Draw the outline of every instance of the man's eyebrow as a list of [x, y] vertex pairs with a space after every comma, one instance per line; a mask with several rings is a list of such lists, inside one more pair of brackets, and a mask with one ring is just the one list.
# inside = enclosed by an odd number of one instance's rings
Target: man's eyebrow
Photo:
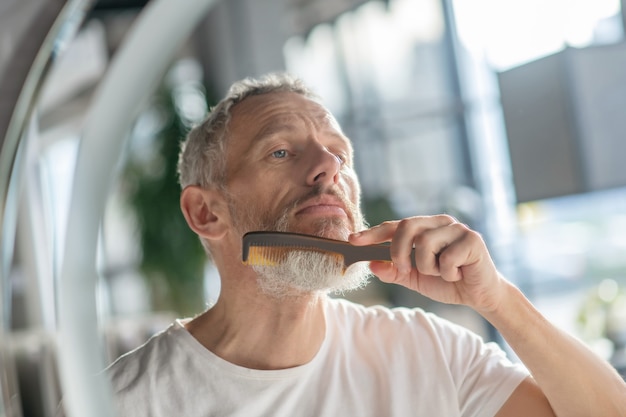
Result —
[[[257, 143], [278, 134], [285, 133], [297, 132], [300, 128], [297, 121], [285, 120], [268, 124], [255, 135], [254, 142]], [[319, 121], [323, 128], [325, 134], [335, 137], [343, 141], [350, 141], [341, 131], [337, 131], [336, 129], [327, 117], [319, 117]]]
[[298, 130], [297, 126], [292, 123], [287, 122], [287, 123], [282, 122], [280, 123], [273, 123], [267, 126], [262, 129], [255, 135], [254, 142], [258, 142], [263, 140], [268, 139], [277, 134], [293, 132]]

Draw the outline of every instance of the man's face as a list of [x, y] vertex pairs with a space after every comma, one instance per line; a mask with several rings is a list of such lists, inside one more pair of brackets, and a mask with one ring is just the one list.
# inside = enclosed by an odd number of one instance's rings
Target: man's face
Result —
[[[255, 230], [272, 230], [305, 233], [347, 241], [349, 233], [366, 228], [359, 206], [360, 189], [352, 164], [353, 153], [351, 143], [342, 133], [336, 121], [321, 105], [296, 93], [283, 92], [251, 97], [238, 104], [233, 110], [227, 147], [227, 165], [226, 190], [234, 230], [239, 235]], [[286, 261], [277, 266], [254, 266], [260, 288], [266, 294], [277, 297], [322, 291], [346, 291], [366, 285], [368, 276], [368, 268], [360, 262], [344, 271], [343, 264], [334, 257], [312, 252], [292, 252]]]
[[227, 152], [227, 170], [226, 185], [234, 226], [240, 234], [253, 230], [274, 230], [306, 233], [343, 240], [347, 239], [348, 234], [365, 227], [359, 205], [359, 184], [352, 166], [353, 153], [351, 143], [342, 133], [337, 123], [327, 110], [318, 103], [296, 93], [282, 92], [250, 97], [235, 106], [230, 124]]

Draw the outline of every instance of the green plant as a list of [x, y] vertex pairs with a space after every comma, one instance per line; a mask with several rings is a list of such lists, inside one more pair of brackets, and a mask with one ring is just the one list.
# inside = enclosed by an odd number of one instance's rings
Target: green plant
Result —
[[130, 153], [123, 177], [127, 192], [127, 200], [137, 219], [139, 240], [141, 247], [140, 269], [150, 287], [153, 310], [171, 310], [183, 315], [198, 313], [204, 307], [203, 288], [203, 273], [207, 258], [197, 236], [188, 227], [180, 210], [179, 204], [180, 188], [177, 179], [176, 167], [180, 143], [188, 131], [188, 127], [175, 104], [174, 90], [163, 85], [155, 95], [149, 110], [156, 119], [159, 127], [149, 139], [150, 148], [135, 147]]

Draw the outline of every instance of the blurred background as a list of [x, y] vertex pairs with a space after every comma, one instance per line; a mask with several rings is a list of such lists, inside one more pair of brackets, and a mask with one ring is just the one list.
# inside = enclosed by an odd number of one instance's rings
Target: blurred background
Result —
[[[319, 93], [353, 142], [363, 191], [363, 205], [369, 224], [419, 214], [449, 213], [482, 233], [500, 270], [518, 285], [551, 321], [580, 338], [622, 372], [626, 372], [626, 107], [626, 0], [231, 0], [216, 2], [190, 32], [133, 115], [107, 186], [88, 190], [106, 201], [98, 226], [94, 290], [86, 298], [97, 315], [96, 328], [104, 348], [104, 364], [135, 347], [176, 318], [198, 314], [219, 296], [219, 278], [179, 212], [175, 166], [180, 141], [236, 79], [287, 70], [301, 77]], [[0, 4], [0, 170], [2, 236], [0, 282], [0, 416], [53, 416], [63, 391], [59, 376], [59, 293], [68, 225], [77, 220], [69, 215], [75, 174], [86, 122], [92, 103], [133, 26], [154, 1], [128, 0], [72, 1], [50, 0], [3, 0]], [[372, 282], [365, 290], [344, 295], [365, 304], [420, 306], [475, 330], [489, 340], [502, 343], [497, 333], [467, 308], [439, 305], [401, 288]], [[134, 55], [137, 64], [147, 65], [142, 54]], [[97, 163], [100, 156], [94, 153], [86, 164]]]

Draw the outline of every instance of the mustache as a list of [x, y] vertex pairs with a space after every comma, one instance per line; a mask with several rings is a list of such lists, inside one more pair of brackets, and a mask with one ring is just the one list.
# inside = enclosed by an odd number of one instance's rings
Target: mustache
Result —
[[310, 192], [288, 204], [285, 212], [290, 212], [295, 209], [303, 203], [309, 200], [325, 195], [331, 196], [339, 200], [345, 208], [348, 216], [351, 221], [354, 221], [358, 211], [358, 206], [352, 202], [349, 198], [336, 187], [334, 186], [326, 188], [320, 185], [315, 185]]
[[309, 190], [305, 195], [298, 197], [287, 203], [283, 207], [278, 213], [266, 212], [259, 213], [255, 210], [251, 210], [247, 205], [241, 205], [235, 197], [227, 196], [229, 209], [235, 222], [235, 226], [242, 236], [247, 231], [255, 230], [282, 231], [284, 232], [292, 231], [291, 220], [292, 215], [302, 204], [311, 199], [319, 198], [321, 196], [331, 196], [340, 202], [344, 206], [350, 227], [356, 231], [362, 230], [368, 227], [364, 219], [357, 202], [353, 203], [338, 186], [334, 186], [326, 187], [317, 185]]

